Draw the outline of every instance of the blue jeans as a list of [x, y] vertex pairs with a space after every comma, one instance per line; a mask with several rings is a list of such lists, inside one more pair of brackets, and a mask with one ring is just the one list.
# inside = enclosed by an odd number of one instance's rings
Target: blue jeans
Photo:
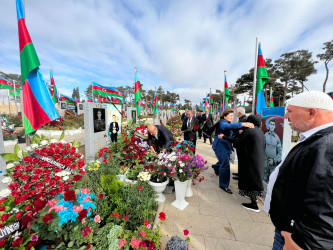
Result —
[[218, 151], [215, 151], [216, 157], [218, 158], [218, 162], [214, 165], [218, 167], [219, 177], [219, 186], [223, 188], [228, 188], [230, 181], [230, 161], [229, 163], [230, 158], [230, 154], [226, 154]]
[[277, 229], [275, 229], [275, 233], [273, 246], [272, 250], [283, 250], [284, 244], [285, 244], [284, 239], [284, 238], [281, 234], [281, 232]]

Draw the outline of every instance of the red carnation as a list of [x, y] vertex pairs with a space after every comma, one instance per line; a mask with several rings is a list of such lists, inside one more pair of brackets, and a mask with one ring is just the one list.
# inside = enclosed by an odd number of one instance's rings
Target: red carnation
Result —
[[19, 184], [16, 182], [9, 184], [8, 188], [11, 190], [13, 190], [18, 187], [19, 187]]
[[23, 159], [23, 160], [25, 163], [29, 163], [32, 162], [32, 157], [30, 156], [25, 156]]
[[40, 161], [40, 166], [44, 168], [49, 166], [50, 164], [46, 161], [42, 161], [41, 163]]
[[12, 177], [15, 178], [19, 178], [23, 175], [22, 174], [21, 172], [16, 172], [12, 174]]
[[22, 225], [23, 228], [27, 226], [27, 224], [33, 220], [33, 218], [29, 215], [28, 214], [24, 216], [21, 221]]
[[56, 181], [55, 180], [51, 180], [49, 183], [49, 187], [52, 187], [56, 185]]
[[86, 246], [88, 247], [85, 249], [91, 249], [92, 245], [90, 244]]
[[78, 219], [80, 220], [78, 221], [80, 221], [86, 217], [88, 213], [88, 210], [86, 209], [82, 209], [84, 210], [80, 211]]
[[36, 175], [31, 178], [31, 182], [36, 182], [40, 180], [40, 175]]
[[17, 213], [16, 214], [15, 216], [17, 220], [20, 220], [22, 216], [24, 213], [25, 212], [21, 211]]
[[51, 189], [48, 194], [50, 196], [55, 196], [58, 192], [58, 188], [54, 188], [56, 189]]
[[5, 207], [4, 206], [0, 206], [0, 212], [3, 211], [5, 211]]
[[159, 214], [159, 218], [162, 222], [163, 221], [166, 219], [166, 214], [164, 212], [160, 212]]
[[40, 159], [36, 158], [33, 158], [32, 161], [33, 164], [36, 164], [40, 162]]
[[143, 187], [142, 186], [138, 186], [138, 190], [141, 190]]
[[5, 244], [7, 241], [5, 240], [0, 240], [0, 248], [2, 248]]
[[58, 183], [59, 188], [60, 187], [64, 186], [65, 183], [60, 181]]
[[56, 154], [52, 157], [56, 160], [57, 160], [62, 158], [60, 154], [58, 153]]
[[19, 238], [15, 240], [12, 242], [12, 247], [17, 247], [21, 245], [22, 245], [22, 244], [24, 240], [23, 238]]
[[25, 182], [29, 180], [31, 176], [27, 174], [26, 175], [22, 175], [20, 179]]
[[68, 150], [66, 149], [62, 149], [61, 151], [61, 155], [62, 154], [64, 155], [68, 153]]
[[41, 168], [37, 168], [35, 169], [34, 170], [34, 174], [38, 175], [42, 173], [43, 170]]
[[60, 181], [61, 179], [61, 177], [59, 176], [54, 176], [53, 180], [54, 179], [56, 181]]
[[1, 221], [3, 222], [7, 221], [7, 220], [10, 216], [10, 214], [8, 213], [4, 214], [1, 216]]
[[69, 201], [77, 199], [76, 198], [75, 191], [73, 190], [68, 190], [70, 191], [66, 191], [64, 194], [64, 197], [65, 201]]
[[44, 175], [47, 175], [51, 174], [52, 171], [49, 169], [45, 169], [43, 172]]
[[62, 151], [58, 148], [56, 148], [55, 151], [56, 154], [58, 154]]
[[[44, 183], [42, 182], [38, 182], [35, 184], [35, 188], [38, 189], [42, 188], [44, 185]], [[33, 176], [32, 180], [34, 178]]]
[[13, 197], [17, 197], [21, 194], [20, 193], [19, 189], [16, 189], [12, 191], [11, 194]]
[[53, 216], [51, 214], [47, 214], [43, 217], [42, 221], [45, 223], [47, 223], [53, 219]]
[[1, 199], [0, 200], [0, 204], [1, 204], [9, 198], [3, 198]]
[[28, 183], [24, 184], [22, 188], [24, 191], [28, 191], [31, 187], [33, 184], [31, 183]]
[[63, 146], [63, 145], [60, 141], [57, 146], [60, 148], [64, 147]]
[[47, 151], [48, 156], [49, 155], [53, 155], [55, 152], [55, 150], [51, 148]]
[[130, 217], [126, 216], [125, 215], [124, 220], [128, 220], [128, 218]]
[[67, 149], [71, 147], [71, 146], [68, 142], [65, 146]]
[[48, 146], [53, 149], [54, 148], [57, 146], [53, 143], [52, 143]]
[[184, 235], [187, 236], [189, 233], [189, 231], [185, 229], [186, 230], [183, 230]]
[[40, 149], [35, 149], [34, 152], [38, 154], [40, 154], [41, 150], [40, 152]]
[[44, 178], [44, 182], [48, 182], [52, 179], [51, 178], [50, 176], [47, 176]]
[[97, 197], [100, 199], [103, 199], [104, 195], [105, 194], [101, 194]]
[[47, 202], [46, 200], [36, 200], [34, 203], [35, 208], [34, 209], [34, 210], [39, 211], [41, 210], [46, 206]]
[[73, 178], [74, 181], [80, 181], [82, 178], [82, 176], [80, 175], [75, 175]]

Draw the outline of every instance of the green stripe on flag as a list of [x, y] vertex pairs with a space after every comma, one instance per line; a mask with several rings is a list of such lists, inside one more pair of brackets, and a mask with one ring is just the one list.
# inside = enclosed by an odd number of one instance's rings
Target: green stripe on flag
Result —
[[31, 71], [40, 66], [40, 63], [34, 47], [32, 43], [30, 43], [26, 45], [20, 54], [21, 70], [21, 75], [22, 83], [23, 85], [28, 76]]
[[109, 93], [99, 90], [94, 89], [93, 92], [93, 94], [102, 95], [100, 96], [115, 97], [121, 99], [126, 99], [121, 95], [120, 95], [113, 93]]
[[3, 89], [15, 90], [14, 89], [14, 87], [9, 86], [5, 84], [0, 84], [0, 88]]
[[26, 135], [35, 131], [32, 127], [30, 122], [29, 121], [26, 117], [25, 115], [24, 117], [24, 125], [25, 133]]
[[256, 97], [258, 94], [263, 88], [265, 84], [268, 80], [269, 79], [266, 67], [258, 67], [257, 70], [257, 78], [256, 93]]

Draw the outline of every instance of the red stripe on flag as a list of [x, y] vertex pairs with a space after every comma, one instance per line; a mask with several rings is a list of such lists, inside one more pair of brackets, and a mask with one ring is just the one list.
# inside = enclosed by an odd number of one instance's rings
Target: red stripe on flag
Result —
[[19, 44], [20, 52], [22, 52], [22, 51], [27, 44], [32, 43], [32, 41], [26, 26], [24, 18], [22, 18], [18, 20], [18, 24], [19, 38]]
[[226, 81], [225, 84], [225, 88], [228, 88], [228, 85]]
[[44, 110], [41, 106], [33, 93], [33, 92], [28, 81], [26, 80], [23, 86], [23, 97], [24, 103], [23, 101], [24, 109], [24, 113], [26, 117], [29, 121], [33, 129], [36, 130], [40, 127], [46, 123], [50, 122], [51, 120]]
[[139, 89], [139, 81], [136, 81], [135, 84], [135, 91], [136, 93]]
[[265, 62], [263, 56], [263, 55], [258, 55], [258, 65], [256, 66], [261, 67], [267, 67], [265, 66]]

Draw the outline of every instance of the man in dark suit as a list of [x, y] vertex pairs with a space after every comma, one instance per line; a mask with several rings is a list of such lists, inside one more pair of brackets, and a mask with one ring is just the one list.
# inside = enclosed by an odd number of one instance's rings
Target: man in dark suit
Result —
[[117, 139], [119, 128], [118, 122], [116, 122], [116, 117], [114, 114], [112, 117], [112, 122], [110, 123], [109, 130], [110, 135], [111, 139], [111, 142], [117, 142]]
[[161, 125], [148, 125], [148, 144], [153, 152], [157, 152], [158, 153], [163, 152], [163, 153], [170, 149], [170, 146], [173, 139], [173, 135], [172, 134], [167, 128]]
[[206, 109], [205, 112], [205, 114], [203, 114], [201, 120], [204, 125], [203, 126], [203, 131], [204, 143], [206, 143], [207, 137], [209, 140], [211, 145], [212, 143], [212, 138], [210, 129], [212, 128], [213, 124], [213, 118], [211, 114], [209, 114], [209, 109]]
[[182, 114], [181, 119], [184, 123], [184, 119], [185, 119], [187, 115], [188, 109], [185, 109], [185, 112]]
[[203, 112], [204, 111], [200, 110], [197, 112], [199, 113], [197, 119], [199, 124], [198, 135], [200, 140], [202, 137], [202, 131], [203, 131], [201, 127], [203, 124], [202, 118], [203, 114]]
[[[193, 143], [194, 149], [196, 146], [196, 141], [197, 139], [196, 132], [199, 127], [198, 119], [194, 118], [192, 111], [188, 110], [190, 111], [187, 111], [187, 118], [185, 118], [182, 126], [181, 131], [183, 131], [184, 135], [184, 140], [189, 141], [190, 141]], [[195, 151], [194, 152], [195, 154]]]

